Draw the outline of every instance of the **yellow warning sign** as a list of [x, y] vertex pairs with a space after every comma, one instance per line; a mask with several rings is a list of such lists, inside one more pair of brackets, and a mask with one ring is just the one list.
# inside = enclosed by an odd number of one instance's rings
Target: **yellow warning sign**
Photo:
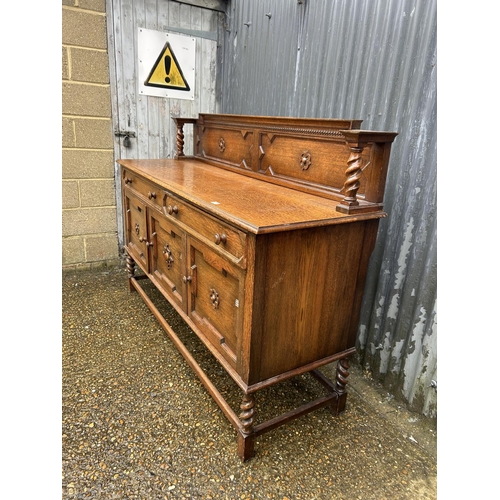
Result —
[[183, 91], [189, 91], [190, 87], [182, 72], [182, 71], [169, 42], [167, 41], [148, 76], [144, 82], [145, 86], [173, 89]]

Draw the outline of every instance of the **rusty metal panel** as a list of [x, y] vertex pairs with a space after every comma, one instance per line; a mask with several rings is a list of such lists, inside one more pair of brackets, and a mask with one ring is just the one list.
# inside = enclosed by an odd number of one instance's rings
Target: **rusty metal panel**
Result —
[[436, 96], [436, 50], [437, 8], [435, 0], [233, 0], [228, 5], [226, 21], [222, 79], [221, 112], [261, 115], [363, 119], [362, 128], [400, 132], [393, 146], [386, 187], [385, 206], [389, 216], [381, 221], [378, 239], [370, 264], [358, 334], [359, 361], [396, 397], [405, 400], [410, 408], [431, 417], [436, 415], [437, 347], [436, 262], [436, 171], [437, 167]]

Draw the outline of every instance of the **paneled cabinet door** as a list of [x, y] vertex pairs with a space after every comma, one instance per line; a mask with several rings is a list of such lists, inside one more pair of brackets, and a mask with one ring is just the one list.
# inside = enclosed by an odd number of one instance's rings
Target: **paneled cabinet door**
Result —
[[150, 217], [151, 248], [150, 261], [150, 271], [156, 279], [160, 287], [180, 306], [182, 310], [186, 311], [186, 293], [187, 283], [185, 282], [186, 274], [186, 260], [185, 256], [186, 242], [186, 234], [174, 224], [166, 220], [164, 216], [151, 210]]
[[129, 190], [125, 188], [124, 193], [125, 225], [125, 239], [127, 247], [131, 255], [134, 259], [143, 269], [146, 273], [148, 270], [148, 245], [147, 216], [145, 204], [141, 201]]
[[212, 249], [193, 238], [188, 237], [188, 270], [189, 274], [188, 299], [188, 313], [190, 317], [212, 344], [235, 369], [236, 365], [238, 348], [238, 339], [241, 339], [242, 331], [244, 288], [244, 271], [228, 262]]

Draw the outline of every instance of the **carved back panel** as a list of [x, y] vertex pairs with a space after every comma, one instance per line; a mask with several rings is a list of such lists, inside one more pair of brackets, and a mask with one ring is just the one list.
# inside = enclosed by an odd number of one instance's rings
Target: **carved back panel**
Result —
[[215, 162], [225, 167], [264, 177], [269, 181], [326, 195], [337, 196], [344, 183], [346, 166], [349, 150], [346, 146], [344, 137], [340, 130], [360, 127], [361, 120], [331, 120], [249, 116], [201, 114], [195, 128], [194, 138], [195, 144], [194, 154], [206, 160]]
[[397, 134], [392, 132], [360, 131], [361, 120], [299, 118], [238, 115], [200, 114], [198, 119], [174, 119], [179, 126], [178, 142], [180, 156], [184, 156], [182, 126], [186, 123], [192, 123], [194, 127], [193, 142], [194, 156], [214, 165], [273, 183], [336, 200], [341, 202], [337, 210], [347, 213], [381, 210], [391, 144]]

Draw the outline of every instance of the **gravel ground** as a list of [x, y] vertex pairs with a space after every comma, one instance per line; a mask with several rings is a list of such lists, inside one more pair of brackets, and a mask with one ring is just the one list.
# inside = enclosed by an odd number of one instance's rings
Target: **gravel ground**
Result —
[[[336, 418], [323, 408], [256, 439], [256, 456], [242, 464], [236, 453], [236, 432], [178, 352], [138, 294], [128, 292], [125, 269], [63, 272], [62, 353], [62, 499], [144, 500], [176, 499], [368, 499], [436, 499], [436, 422], [408, 412], [352, 362], [346, 413]], [[307, 374], [257, 393], [256, 420], [260, 421], [322, 393], [322, 387]], [[152, 288], [151, 293], [171, 324], [195, 353], [197, 359], [236, 410], [242, 394], [204, 347], [163, 299]], [[335, 365], [328, 365], [322, 369], [329, 377], [334, 377]]]

